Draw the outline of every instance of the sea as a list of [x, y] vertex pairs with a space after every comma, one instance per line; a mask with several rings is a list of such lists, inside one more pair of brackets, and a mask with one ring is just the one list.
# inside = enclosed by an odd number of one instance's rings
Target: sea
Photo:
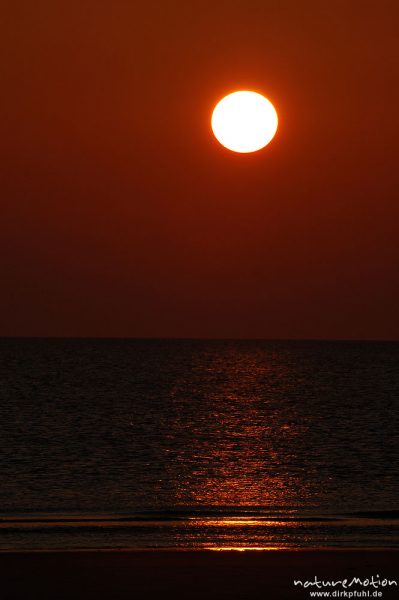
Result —
[[225, 340], [1, 338], [0, 343], [0, 550], [215, 549], [390, 548], [399, 547], [399, 342]]

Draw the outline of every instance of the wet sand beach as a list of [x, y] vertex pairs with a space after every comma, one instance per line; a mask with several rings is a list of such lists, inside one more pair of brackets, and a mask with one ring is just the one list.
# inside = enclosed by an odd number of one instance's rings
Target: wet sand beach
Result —
[[[271, 599], [285, 600], [310, 598], [310, 592], [321, 590], [314, 585], [305, 589], [300, 585], [294, 586], [294, 579], [304, 581], [335, 581], [347, 579], [349, 584], [355, 576], [362, 580], [375, 578], [377, 585], [354, 585], [347, 587], [346, 591], [370, 591], [370, 597], [379, 597], [385, 600], [397, 598], [399, 594], [399, 587], [378, 585], [378, 580], [388, 579], [399, 581], [399, 550], [364, 550], [230, 551], [102, 551], [1, 553], [0, 558], [1, 588], [0, 593], [1, 600], [69, 600], [76, 599], [117, 600], [139, 598], [149, 600], [157, 598], [194, 599]], [[341, 585], [333, 587], [322, 587], [322, 591], [344, 591]], [[381, 591], [381, 596], [372, 595]], [[345, 597], [367, 597], [363, 596], [340, 596]]]

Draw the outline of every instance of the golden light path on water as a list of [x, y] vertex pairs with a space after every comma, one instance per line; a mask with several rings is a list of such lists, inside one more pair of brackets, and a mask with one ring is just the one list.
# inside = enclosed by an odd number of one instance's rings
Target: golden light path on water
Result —
[[223, 527], [229, 526], [238, 527], [245, 526], [290, 527], [298, 526], [299, 523], [295, 521], [271, 520], [265, 519], [260, 519], [234, 518], [234, 519], [222, 517], [218, 519], [206, 518], [208, 519], [191, 517], [187, 520], [192, 524], [198, 526]]
[[240, 552], [251, 551], [265, 551], [288, 550], [293, 548], [285, 547], [271, 546], [257, 547], [253, 546], [239, 547], [226, 547], [223, 546], [219, 547], [207, 547], [203, 549], [218, 552], [223, 551], [236, 551]]

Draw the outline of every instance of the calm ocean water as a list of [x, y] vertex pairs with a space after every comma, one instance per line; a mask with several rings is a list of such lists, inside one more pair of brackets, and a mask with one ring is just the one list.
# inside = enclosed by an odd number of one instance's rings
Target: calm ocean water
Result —
[[30, 339], [0, 339], [0, 395], [0, 549], [59, 548], [277, 548], [319, 546], [399, 547], [399, 343], [148, 340]]

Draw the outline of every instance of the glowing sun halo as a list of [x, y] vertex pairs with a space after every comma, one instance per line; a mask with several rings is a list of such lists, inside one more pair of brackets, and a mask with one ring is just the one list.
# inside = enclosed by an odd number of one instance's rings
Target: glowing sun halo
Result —
[[213, 112], [211, 123], [214, 135], [221, 144], [230, 150], [241, 153], [248, 153], [260, 150], [270, 142], [276, 133], [278, 122], [277, 113], [272, 103], [259, 93], [250, 91], [237, 91], [226, 96], [217, 104]]

